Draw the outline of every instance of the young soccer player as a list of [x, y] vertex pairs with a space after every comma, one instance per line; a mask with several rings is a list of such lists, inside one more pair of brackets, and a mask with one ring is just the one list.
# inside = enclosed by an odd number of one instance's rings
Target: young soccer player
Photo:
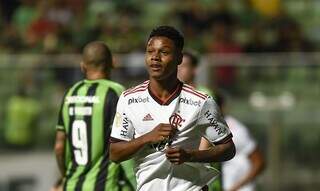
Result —
[[[215, 103], [210, 97], [179, 81], [177, 77], [177, 67], [181, 63], [184, 38], [177, 30], [169, 26], [159, 26], [152, 31], [148, 39], [145, 57], [146, 65], [149, 75], [149, 80], [137, 86], [122, 93], [119, 99], [111, 135], [110, 156], [111, 160], [118, 162], [133, 158], [136, 163], [137, 190], [142, 191], [158, 190], [167, 191], [191, 191], [201, 190], [203, 186], [214, 179], [216, 174], [211, 171], [205, 166], [205, 162], [219, 162], [229, 160], [234, 156], [235, 152], [232, 136]], [[209, 141], [217, 145], [214, 149], [199, 151], [200, 137], [204, 137]]]

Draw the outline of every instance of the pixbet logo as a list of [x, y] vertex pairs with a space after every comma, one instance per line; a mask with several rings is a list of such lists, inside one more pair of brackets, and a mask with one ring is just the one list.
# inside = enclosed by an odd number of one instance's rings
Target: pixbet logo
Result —
[[144, 103], [149, 102], [149, 97], [143, 98], [139, 97], [137, 98], [130, 98], [128, 101], [128, 105], [135, 103]]
[[201, 101], [195, 101], [189, 98], [190, 99], [188, 99], [184, 97], [183, 98], [179, 98], [179, 103], [184, 103], [188, 105], [191, 105], [200, 107]]

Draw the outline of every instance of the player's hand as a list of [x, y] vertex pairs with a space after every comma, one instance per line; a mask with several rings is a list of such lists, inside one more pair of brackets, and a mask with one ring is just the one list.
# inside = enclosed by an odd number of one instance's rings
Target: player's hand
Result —
[[160, 124], [155, 127], [152, 131], [146, 134], [147, 140], [151, 143], [157, 143], [165, 140], [170, 138], [170, 137], [174, 136], [177, 130], [177, 129], [173, 127], [169, 124], [160, 123]]
[[179, 165], [185, 162], [189, 161], [190, 157], [191, 157], [189, 153], [185, 152], [187, 151], [179, 147], [174, 148], [168, 147], [166, 150], [166, 156], [169, 161], [174, 164]]

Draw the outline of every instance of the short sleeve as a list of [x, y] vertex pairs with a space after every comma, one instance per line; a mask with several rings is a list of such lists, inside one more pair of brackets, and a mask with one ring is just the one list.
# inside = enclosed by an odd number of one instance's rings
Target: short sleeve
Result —
[[56, 130], [59, 131], [65, 131], [65, 128], [63, 120], [63, 112], [64, 102], [64, 98], [61, 104], [58, 116], [58, 121], [56, 126]]
[[222, 114], [221, 114], [220, 110], [214, 100], [210, 97], [204, 102], [204, 103], [200, 111], [197, 125], [201, 134], [201, 136], [205, 137], [207, 140], [214, 144], [220, 144], [229, 141], [232, 137], [232, 135], [229, 129], [227, 124], [223, 118]]
[[127, 112], [127, 102], [124, 100], [126, 100], [123, 95], [122, 93], [117, 104], [117, 108], [115, 116], [113, 122], [111, 136], [111, 142], [114, 140], [118, 140], [129, 141], [133, 139], [134, 137], [134, 128], [130, 119]]
[[255, 141], [254, 140], [249, 133], [248, 135], [247, 133], [247, 140], [248, 140], [246, 144], [243, 144], [243, 153], [247, 154], [248, 155], [249, 155], [255, 150], [257, 146]]
[[241, 153], [247, 155], [251, 154], [256, 148], [257, 147], [256, 143], [254, 139], [251, 135], [248, 128], [240, 122], [234, 118], [228, 117], [226, 119], [227, 124], [231, 127], [231, 130], [235, 129], [234, 130], [234, 140], [237, 151], [237, 153]]

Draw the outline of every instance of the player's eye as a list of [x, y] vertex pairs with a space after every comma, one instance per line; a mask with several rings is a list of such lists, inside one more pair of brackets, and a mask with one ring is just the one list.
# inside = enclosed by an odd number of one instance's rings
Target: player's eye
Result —
[[147, 50], [147, 53], [153, 53], [155, 51], [151, 50]]
[[167, 55], [170, 53], [167, 51], [161, 51], [162, 54]]

